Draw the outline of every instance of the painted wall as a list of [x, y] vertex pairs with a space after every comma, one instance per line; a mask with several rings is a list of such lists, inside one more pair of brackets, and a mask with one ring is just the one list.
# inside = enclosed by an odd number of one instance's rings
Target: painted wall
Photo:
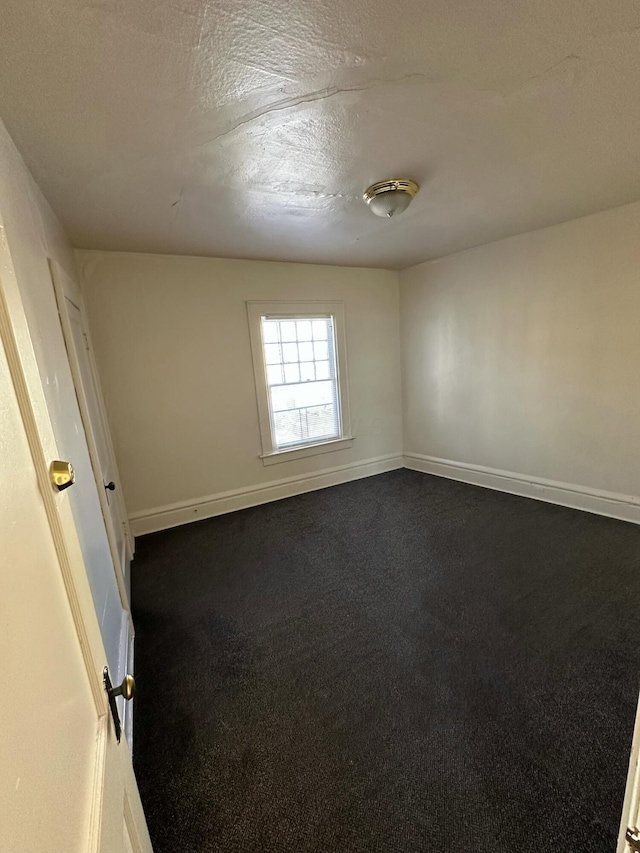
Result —
[[[118, 651], [120, 640], [122, 610], [107, 537], [59, 319], [47, 258], [53, 258], [72, 276], [76, 275], [74, 254], [61, 226], [30, 174], [4, 127], [0, 121], [0, 238], [3, 242], [0, 259], [9, 256], [15, 273], [31, 345], [36, 358], [47, 405], [47, 413], [55, 433], [58, 452], [63, 459], [71, 461], [76, 472], [76, 484], [66, 493], [71, 503], [110, 667], [114, 673], [119, 671]], [[7, 268], [0, 266], [0, 276]]]
[[514, 237], [410, 268], [401, 273], [401, 322], [403, 353], [404, 451], [634, 496], [640, 492], [640, 204], [633, 204], [546, 229]]
[[[77, 255], [100, 373], [128, 510], [134, 518], [180, 502], [196, 502], [207, 497], [346, 465], [357, 465], [382, 457], [401, 456], [402, 445], [398, 274], [382, 270], [173, 256], [79, 251]], [[343, 300], [345, 304], [351, 412], [357, 437], [351, 448], [265, 467], [262, 462], [255, 389], [245, 300]]]

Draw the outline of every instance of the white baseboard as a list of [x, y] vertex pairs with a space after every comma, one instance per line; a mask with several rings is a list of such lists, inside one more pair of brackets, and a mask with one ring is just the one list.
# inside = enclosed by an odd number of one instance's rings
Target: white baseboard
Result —
[[405, 453], [404, 466], [409, 469], [468, 483], [491, 489], [561, 505], [638, 524], [640, 524], [640, 497], [608, 492], [556, 481], [544, 479], [477, 465], [462, 463], [415, 453]]
[[296, 476], [204, 497], [195, 501], [185, 501], [135, 513], [130, 516], [131, 529], [134, 537], [241, 509], [247, 508], [304, 493], [394, 470], [403, 467], [403, 456], [398, 454], [378, 457], [360, 462], [322, 470], [312, 474]]
[[416, 453], [401, 455], [389, 455], [319, 471], [309, 475], [300, 475], [205, 497], [197, 500], [180, 502], [132, 514], [130, 520], [132, 534], [138, 536], [207, 518], [394, 470], [402, 467], [521, 496], [527, 497], [640, 524], [640, 497], [618, 494], [471, 464], [467, 464]]

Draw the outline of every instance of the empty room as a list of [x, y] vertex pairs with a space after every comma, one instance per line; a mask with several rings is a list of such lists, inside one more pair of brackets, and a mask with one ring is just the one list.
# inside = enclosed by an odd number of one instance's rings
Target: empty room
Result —
[[0, 491], [0, 683], [0, 853], [640, 853], [640, 642], [640, 5], [637, 0], [444, 1], [440, 0], [3, 0], [0, 11]]

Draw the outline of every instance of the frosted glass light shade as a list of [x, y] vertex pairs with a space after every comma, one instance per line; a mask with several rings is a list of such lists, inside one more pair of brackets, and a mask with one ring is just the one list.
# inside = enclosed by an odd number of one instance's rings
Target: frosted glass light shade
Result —
[[415, 182], [407, 179], [394, 179], [379, 182], [371, 186], [365, 191], [363, 198], [373, 213], [377, 216], [389, 218], [406, 210], [419, 188]]
[[370, 210], [377, 216], [384, 217], [391, 217], [406, 210], [411, 201], [411, 197], [405, 192], [391, 191], [374, 197], [369, 203]]

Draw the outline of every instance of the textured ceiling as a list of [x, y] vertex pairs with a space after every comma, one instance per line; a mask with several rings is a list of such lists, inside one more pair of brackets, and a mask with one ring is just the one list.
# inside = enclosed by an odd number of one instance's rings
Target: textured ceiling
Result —
[[[636, 0], [347, 0], [49, 0], [3, 0], [0, 33], [0, 114], [76, 247], [290, 260], [401, 268], [432, 257], [640, 199], [640, 2]], [[374, 180], [407, 176], [423, 186], [408, 212], [393, 220], [376, 219], [361, 201], [362, 191]]]

